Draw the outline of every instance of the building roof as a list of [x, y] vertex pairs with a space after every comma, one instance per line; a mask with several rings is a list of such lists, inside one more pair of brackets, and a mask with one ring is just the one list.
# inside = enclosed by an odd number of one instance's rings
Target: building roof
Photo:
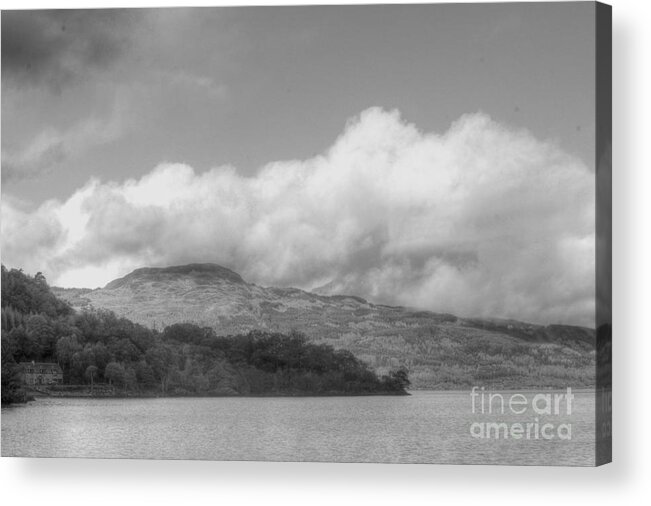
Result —
[[49, 363], [27, 362], [22, 362], [19, 364], [21, 367], [28, 368], [26, 367], [38, 369], [40, 368], [49, 370], [46, 372], [62, 373], [60, 366], [56, 363]]

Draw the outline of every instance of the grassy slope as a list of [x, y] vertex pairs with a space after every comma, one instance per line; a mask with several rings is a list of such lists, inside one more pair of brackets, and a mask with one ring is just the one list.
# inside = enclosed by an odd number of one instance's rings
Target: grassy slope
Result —
[[216, 266], [201, 265], [162, 269], [141, 269], [98, 290], [52, 289], [56, 294], [78, 307], [92, 306], [111, 310], [136, 322], [161, 329], [170, 324], [182, 321], [213, 327], [221, 336], [259, 329], [285, 332], [294, 329], [304, 332], [311, 340], [347, 349], [382, 373], [399, 365], [408, 365], [414, 388], [465, 388], [472, 385], [487, 385], [495, 388], [584, 387], [594, 386], [594, 330], [565, 326], [539, 326], [504, 320], [461, 319], [454, 316], [372, 304], [357, 297], [318, 295], [295, 289], [264, 288], [244, 282], [237, 274]]

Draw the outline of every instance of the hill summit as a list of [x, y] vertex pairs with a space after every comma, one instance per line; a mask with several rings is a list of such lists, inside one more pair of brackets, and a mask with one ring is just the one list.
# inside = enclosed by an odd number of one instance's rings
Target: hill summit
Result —
[[240, 275], [231, 270], [216, 264], [210, 263], [195, 263], [192, 264], [159, 268], [153, 267], [147, 267], [134, 270], [128, 275], [110, 282], [104, 288], [110, 290], [117, 289], [127, 285], [136, 284], [142, 281], [155, 281], [164, 283], [183, 276], [193, 278], [200, 284], [207, 284], [219, 279], [234, 283], [245, 283]]

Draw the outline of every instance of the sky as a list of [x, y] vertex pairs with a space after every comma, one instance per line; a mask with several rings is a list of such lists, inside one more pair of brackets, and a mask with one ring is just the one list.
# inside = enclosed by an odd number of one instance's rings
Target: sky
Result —
[[594, 8], [592, 3], [466, 5], [278, 7], [2, 12], [2, 263], [45, 274], [51, 285], [98, 287], [139, 267], [212, 261], [235, 270], [252, 283], [358, 295], [379, 303], [398, 304], [464, 315], [514, 318], [540, 323], [566, 323], [594, 326]]

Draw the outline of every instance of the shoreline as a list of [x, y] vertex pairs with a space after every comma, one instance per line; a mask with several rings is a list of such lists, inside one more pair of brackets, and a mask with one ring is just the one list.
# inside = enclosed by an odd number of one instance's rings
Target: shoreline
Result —
[[[333, 392], [316, 394], [312, 393], [281, 393], [247, 394], [191, 395], [167, 395], [142, 393], [138, 394], [97, 395], [85, 394], [59, 394], [49, 395], [41, 392], [27, 393], [26, 400], [1, 405], [7, 407], [14, 405], [22, 405], [39, 399], [56, 398], [70, 399], [74, 398], [87, 399], [156, 399], [179, 398], [308, 398], [331, 397], [370, 397], [381, 396], [402, 397], [411, 396], [415, 393], [426, 392], [441, 394], [449, 394], [468, 393], [469, 389], [411, 389], [407, 391], [397, 392], [353, 393]], [[537, 389], [525, 388], [493, 389], [487, 388], [485, 392], [496, 393], [506, 393], [510, 392], [530, 393], [553, 392], [565, 391], [565, 389], [555, 388], [541, 388]], [[596, 387], [583, 387], [572, 390], [577, 393], [596, 393]]]
[[97, 395], [86, 393], [57, 393], [51, 394], [40, 392], [32, 392], [26, 393], [26, 399], [22, 401], [16, 401], [2, 405], [2, 407], [8, 407], [12, 405], [22, 405], [40, 399], [72, 398], [89, 399], [154, 399], [177, 398], [303, 398], [334, 397], [360, 397], [383, 396], [396, 396], [403, 397], [412, 395], [407, 391], [400, 392], [347, 393], [343, 392], [313, 393], [280, 393], [250, 394], [239, 394], [175, 395], [149, 394], [145, 393], [131, 394]]

